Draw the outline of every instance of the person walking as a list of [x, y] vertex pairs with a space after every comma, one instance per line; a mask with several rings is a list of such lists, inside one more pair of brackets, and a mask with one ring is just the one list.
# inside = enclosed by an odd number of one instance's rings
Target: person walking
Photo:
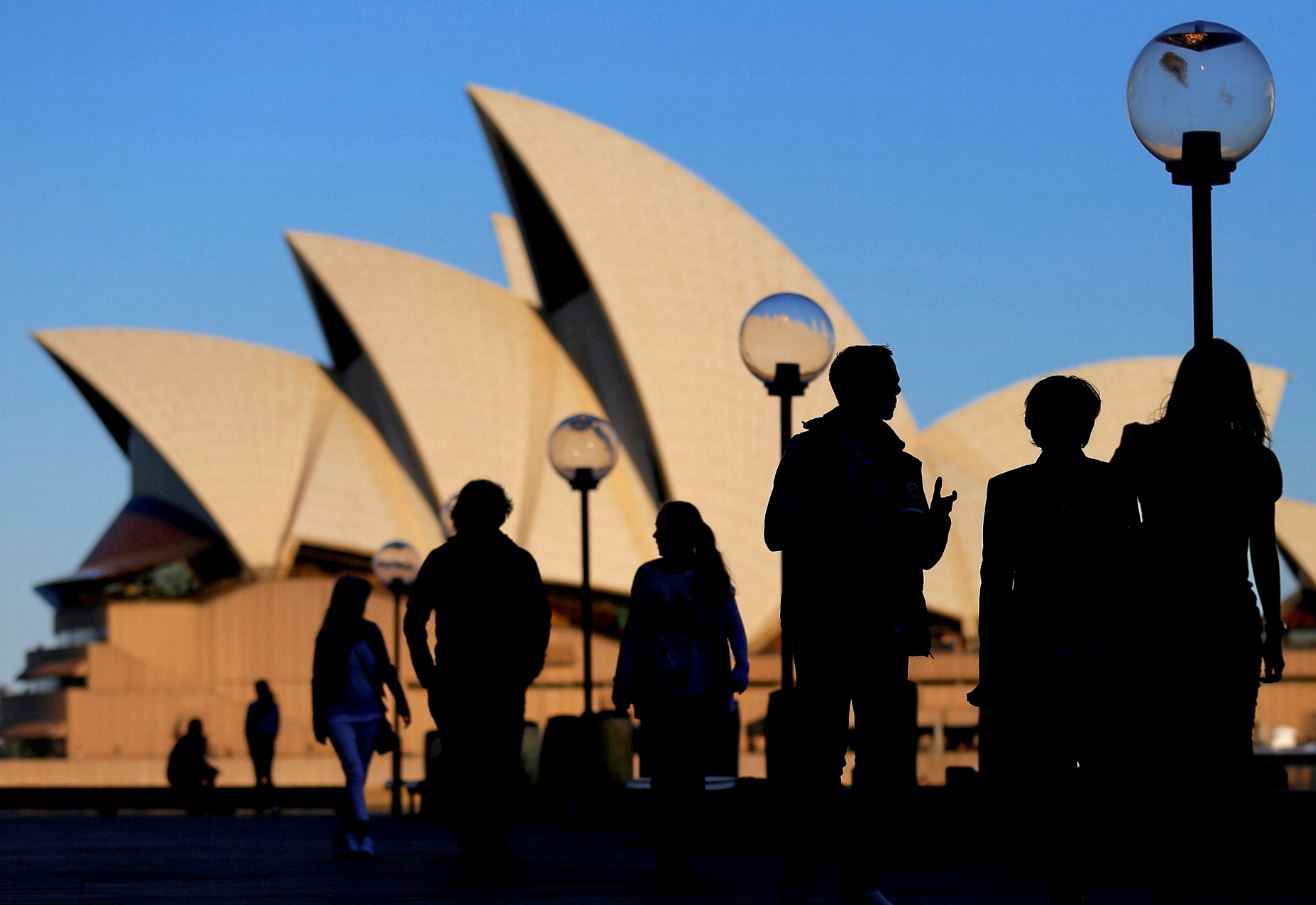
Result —
[[279, 729], [279, 708], [268, 683], [263, 678], [255, 683], [256, 699], [248, 705], [245, 722], [244, 732], [253, 768], [258, 812], [265, 813], [276, 810], [273, 803], [272, 763], [274, 755], [275, 742]]
[[[1252, 773], [1252, 735], [1260, 683], [1280, 682], [1284, 671], [1278, 556], [1275, 539], [1275, 504], [1282, 492], [1282, 474], [1254, 388], [1250, 366], [1239, 350], [1220, 338], [1194, 346], [1182, 359], [1161, 418], [1152, 424], [1127, 424], [1112, 461], [1136, 494], [1142, 512], [1143, 608], [1137, 621], [1153, 634], [1147, 653], [1155, 670], [1150, 684], [1151, 718], [1178, 728], [1179, 736], [1153, 771], [1161, 782], [1164, 820], [1149, 848], [1159, 853], [1160, 899], [1176, 903], [1194, 881], [1228, 891], [1232, 901], [1245, 902], [1249, 874], [1267, 867], [1251, 865], [1247, 850], [1252, 830], [1246, 798]], [[1162, 848], [1160, 841], [1174, 839], [1174, 849]]]
[[747, 688], [749, 668], [747, 640], [729, 576], [712, 530], [692, 503], [671, 500], [659, 510], [654, 535], [660, 557], [638, 567], [630, 594], [630, 610], [621, 640], [612, 696], [615, 708], [624, 712], [633, 705], [641, 726], [653, 791], [659, 813], [660, 873], [666, 885], [679, 887], [689, 882], [692, 825], [710, 764], [716, 760], [716, 745], [726, 742], [736, 694]]
[[[513, 506], [501, 485], [480, 479], [464, 485], [451, 512], [455, 535], [427, 556], [411, 589], [403, 627], [417, 677], [428, 693], [428, 704], [440, 735], [442, 768], [451, 802], [460, 850], [453, 880], [474, 885], [508, 880], [516, 865], [504, 832], [513, 792], [525, 781], [520, 765], [526, 691], [543, 668], [549, 635], [551, 610], [535, 559], [500, 530]], [[434, 646], [431, 654], [427, 624], [434, 615]]]
[[335, 583], [323, 624], [316, 638], [312, 678], [313, 728], [317, 742], [330, 741], [343, 769], [348, 800], [336, 839], [348, 854], [367, 856], [375, 855], [364, 791], [369, 764], [382, 734], [392, 735], [385, 722], [383, 690], [386, 685], [404, 725], [409, 725], [411, 717], [407, 699], [378, 627], [363, 616], [373, 588], [368, 580], [356, 575], [343, 575]]
[[[943, 498], [938, 477], [930, 505], [925, 495], [920, 463], [890, 427], [900, 389], [900, 376], [888, 346], [851, 346], [838, 353], [828, 372], [837, 404], [831, 411], [804, 424], [805, 430], [790, 440], [777, 470], [765, 518], [765, 540], [769, 549], [783, 552], [782, 626], [791, 644], [798, 681], [798, 708], [790, 734], [798, 842], [786, 878], [783, 899], [805, 902], [815, 881], [825, 841], [841, 837], [846, 845], [843, 861], [848, 898], [857, 902], [886, 903], [877, 886], [880, 843], [876, 797], [884, 798], [882, 825], [890, 827], [899, 804], [914, 784], [915, 716], [908, 679], [908, 657], [929, 655], [931, 641], [923, 590], [923, 571], [938, 562], [947, 544], [955, 492]], [[847, 820], [836, 812], [849, 737], [849, 713], [853, 703], [855, 724], [854, 784], [858, 805]]]

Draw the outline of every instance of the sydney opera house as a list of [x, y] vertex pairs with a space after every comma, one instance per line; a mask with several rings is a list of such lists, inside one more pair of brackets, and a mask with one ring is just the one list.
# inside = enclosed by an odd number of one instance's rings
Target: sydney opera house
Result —
[[[293, 231], [286, 239], [330, 351], [329, 362], [215, 337], [135, 329], [53, 329], [35, 334], [115, 440], [132, 468], [130, 499], [77, 569], [36, 589], [54, 611], [55, 646], [29, 652], [20, 691], [0, 700], [0, 784], [158, 784], [168, 749], [191, 717], [203, 718], [223, 783], [250, 782], [241, 725], [255, 679], [268, 680], [284, 712], [274, 776], [282, 784], [336, 782], [338, 762], [311, 738], [309, 693], [311, 648], [336, 574], [368, 570], [371, 552], [396, 537], [428, 550], [445, 539], [444, 504], [467, 480], [485, 476], [504, 484], [516, 505], [506, 531], [535, 555], [555, 601], [549, 664], [530, 696], [529, 719], [581, 710], [579, 500], [548, 463], [545, 440], [555, 423], [578, 411], [603, 415], [615, 424], [625, 448], [620, 463], [592, 495], [592, 580], [603, 601], [594, 642], [596, 707], [607, 706], [615, 633], [635, 567], [656, 554], [651, 537], [657, 507], [666, 499], [693, 500], [714, 528], [735, 580], [755, 659], [741, 718], [747, 728], [763, 717], [779, 668], [776, 655], [779, 562], [762, 544], [762, 515], [777, 460], [778, 408], [739, 360], [736, 337], [746, 310], [765, 295], [789, 290], [814, 298], [834, 321], [838, 347], [867, 340], [817, 278], [759, 223], [697, 177], [628, 138], [560, 109], [500, 91], [471, 87], [469, 94], [505, 187], [512, 216], [493, 215], [507, 285], [493, 283], [429, 259], [355, 240]], [[913, 661], [927, 746], [920, 765], [928, 781], [940, 781], [940, 768], [975, 757], [955, 747], [971, 738], [976, 715], [963, 698], [976, 679], [975, 637], [982, 512], [987, 478], [1035, 458], [1020, 416], [1029, 380], [997, 391], [922, 430], [902, 402], [892, 426], [959, 497], [948, 555], [927, 577], [927, 598], [942, 640], [935, 659]], [[1123, 424], [1157, 414], [1177, 361], [1154, 357], [1073, 367], [1101, 390], [1105, 405], [1089, 451], [1107, 458]], [[1263, 693], [1261, 720], [1316, 734], [1315, 666], [1296, 650], [1289, 681]], [[1316, 579], [1316, 505], [1285, 500], [1279, 508], [1279, 542], [1297, 580], [1296, 607]], [[1260, 365], [1254, 373], [1265, 410], [1277, 413], [1286, 374]], [[798, 419], [819, 415], [833, 404], [822, 380], [795, 404]], [[392, 638], [393, 600], [381, 587], [369, 614]], [[427, 719], [418, 719], [404, 739], [409, 754], [418, 752]], [[748, 732], [745, 772], [763, 769]]]

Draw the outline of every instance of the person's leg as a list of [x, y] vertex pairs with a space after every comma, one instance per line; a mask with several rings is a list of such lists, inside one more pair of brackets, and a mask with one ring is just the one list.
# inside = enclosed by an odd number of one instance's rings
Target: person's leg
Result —
[[787, 862], [783, 893], [783, 901], [806, 901], [817, 879], [823, 858], [843, 834], [839, 813], [841, 787], [849, 736], [850, 693], [845, 672], [846, 660], [840, 646], [825, 629], [811, 631], [809, 626], [800, 626], [792, 636], [797, 676], [794, 710], [794, 736], [786, 787], [795, 838]]
[[845, 820], [846, 831], [843, 867], [846, 885], [854, 895], [875, 891], [880, 881], [883, 861], [904, 823], [909, 797], [916, 783], [915, 756], [917, 744], [916, 694], [907, 679], [908, 659], [902, 652], [877, 651], [869, 654], [867, 661], [857, 667], [853, 705], [855, 718], [855, 758], [850, 808]]
[[682, 886], [690, 882], [690, 862], [698, 818], [697, 809], [703, 789], [709, 703], [705, 699], [680, 696], [664, 696], [647, 702], [642, 718], [650, 766], [654, 821], [661, 878], [667, 885]]
[[350, 850], [355, 850], [366, 833], [369, 818], [364, 795], [364, 787], [374, 733], [378, 728], [379, 720], [361, 721], [330, 719], [328, 723], [330, 741], [338, 757], [344, 773], [348, 802], [344, 832], [348, 834], [347, 845]]

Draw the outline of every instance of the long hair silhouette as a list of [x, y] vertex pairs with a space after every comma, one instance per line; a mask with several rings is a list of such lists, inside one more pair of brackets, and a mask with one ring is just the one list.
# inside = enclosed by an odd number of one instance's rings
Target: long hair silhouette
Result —
[[1182, 359], [1160, 421], [1177, 430], [1195, 433], [1241, 432], [1268, 446], [1270, 437], [1265, 414], [1256, 398], [1251, 371], [1246, 359], [1238, 349], [1223, 339], [1215, 338], [1208, 342], [1194, 346]]
[[669, 501], [660, 509], [656, 521], [656, 535], [661, 535], [664, 547], [691, 557], [695, 573], [694, 588], [695, 601], [697, 605], [717, 610], [732, 588], [732, 583], [712, 530], [704, 521], [697, 507], [687, 501]]

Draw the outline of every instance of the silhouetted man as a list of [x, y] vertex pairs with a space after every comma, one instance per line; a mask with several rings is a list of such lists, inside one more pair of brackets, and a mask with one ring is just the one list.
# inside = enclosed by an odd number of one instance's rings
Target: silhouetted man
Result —
[[1130, 636], [1129, 613], [1121, 604], [1132, 592], [1127, 554], [1138, 515], [1136, 501], [1110, 465], [1083, 454], [1102, 403], [1092, 385], [1075, 376], [1051, 376], [1037, 383], [1026, 397], [1024, 423], [1041, 452], [1036, 462], [993, 477], [988, 485], [984, 523], [980, 603], [980, 685], [970, 698], [980, 706], [980, 768], [984, 781], [1003, 796], [997, 806], [1020, 821], [1013, 845], [1047, 866], [1053, 903], [1081, 902], [1096, 815], [1119, 789], [1112, 776], [1114, 743], [1124, 726], [1117, 709], [1125, 698], [1118, 664], [1134, 659], [1121, 653], [1121, 639]]
[[[923, 594], [923, 571], [938, 562], [947, 544], [954, 493], [943, 498], [938, 477], [930, 507], [925, 495], [919, 460], [904, 451], [904, 444], [887, 423], [894, 415], [901, 382], [889, 347], [855, 346], [842, 350], [831, 366], [828, 377], [839, 406], [805, 424], [805, 431], [791, 440], [779, 465], [765, 520], [766, 545], [786, 556], [782, 622], [794, 652], [799, 694], [792, 769], [801, 843], [787, 878], [786, 899], [806, 899], [815, 877], [824, 840], [845, 837], [850, 850], [845, 860], [847, 892], [857, 902], [886, 903], [877, 888], [874, 795], [883, 792], [891, 803], [914, 785], [913, 756], [916, 729], [908, 684], [908, 656], [928, 655], [931, 643]], [[833, 812], [848, 745], [849, 712], [853, 703], [856, 730], [854, 782], [860, 805], [849, 826], [839, 825]], [[879, 816], [889, 827], [893, 814], [888, 808]]]
[[[464, 882], [489, 882], [507, 878], [514, 865], [503, 834], [510, 795], [521, 782], [520, 759], [526, 691], [543, 667], [549, 632], [550, 608], [535, 559], [499, 530], [513, 506], [500, 485], [479, 479], [464, 486], [451, 513], [456, 535], [428, 555], [411, 590], [403, 626], [418, 680], [428, 691], [429, 706], [442, 742], [442, 760], [461, 851], [454, 879]], [[429, 651], [427, 625], [432, 612], [435, 624], [434, 654]]]

